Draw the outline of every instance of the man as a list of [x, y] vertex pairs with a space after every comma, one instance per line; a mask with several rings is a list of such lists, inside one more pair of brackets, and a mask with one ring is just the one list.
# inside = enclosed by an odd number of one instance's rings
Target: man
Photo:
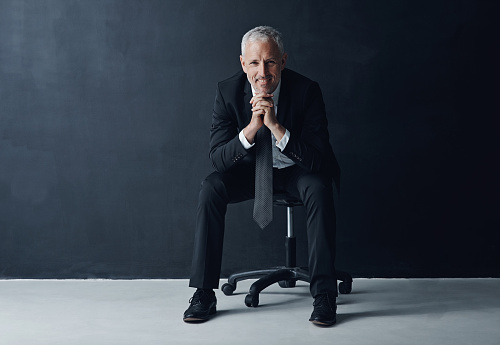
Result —
[[[256, 146], [259, 147], [258, 132], [269, 129], [265, 137], [274, 141], [268, 145], [272, 148], [272, 189], [276, 192], [287, 192], [301, 199], [306, 209], [309, 258], [310, 290], [314, 299], [313, 312], [309, 320], [318, 325], [330, 326], [336, 323], [336, 308], [337, 286], [334, 264], [335, 250], [335, 214], [333, 199], [332, 177], [338, 185], [339, 168], [329, 141], [326, 114], [321, 92], [318, 84], [297, 73], [285, 68], [287, 55], [284, 51], [280, 33], [273, 28], [264, 26], [255, 28], [246, 33], [242, 39], [240, 59], [242, 70], [232, 77], [219, 83], [216, 94], [210, 137], [210, 158], [216, 171], [209, 175], [202, 183], [199, 198], [194, 252], [190, 286], [197, 288], [184, 315], [184, 322], [196, 322], [205, 321], [216, 312], [216, 298], [213, 289], [218, 288], [221, 266], [225, 216], [227, 204], [253, 199], [260, 188], [256, 186]], [[263, 213], [272, 208], [272, 204], [266, 207]], [[259, 226], [264, 228], [269, 219]]]

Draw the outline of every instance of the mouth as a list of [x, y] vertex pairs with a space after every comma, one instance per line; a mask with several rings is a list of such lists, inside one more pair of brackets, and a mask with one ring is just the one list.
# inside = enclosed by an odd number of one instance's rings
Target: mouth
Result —
[[261, 86], [264, 86], [268, 84], [272, 79], [272, 77], [268, 76], [270, 77], [256, 78], [256, 80], [257, 84]]

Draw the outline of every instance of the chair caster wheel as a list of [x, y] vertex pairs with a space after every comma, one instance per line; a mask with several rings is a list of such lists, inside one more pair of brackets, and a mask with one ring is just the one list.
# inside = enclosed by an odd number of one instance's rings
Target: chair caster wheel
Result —
[[259, 298], [258, 294], [256, 295], [248, 294], [245, 298], [245, 303], [247, 307], [257, 307], [259, 303]]
[[281, 280], [283, 281], [279, 281], [278, 283], [281, 288], [292, 288], [296, 286], [296, 281], [294, 280]]
[[236, 287], [231, 284], [227, 283], [226, 283], [222, 285], [221, 289], [223, 293], [227, 296], [232, 295], [236, 288]]
[[344, 281], [339, 283], [339, 292], [342, 294], [349, 294], [352, 290], [352, 282]]

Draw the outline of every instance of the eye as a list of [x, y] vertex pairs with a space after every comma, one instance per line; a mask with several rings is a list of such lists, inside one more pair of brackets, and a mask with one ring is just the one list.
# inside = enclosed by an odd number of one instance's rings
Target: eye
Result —
[[271, 60], [267, 61], [267, 64], [270, 65], [275, 65], [276, 63], [276, 61], [274, 60]]

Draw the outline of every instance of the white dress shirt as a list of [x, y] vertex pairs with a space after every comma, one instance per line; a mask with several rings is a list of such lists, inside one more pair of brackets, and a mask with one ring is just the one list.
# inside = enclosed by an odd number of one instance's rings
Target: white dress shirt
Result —
[[[287, 128], [285, 133], [281, 140], [278, 142], [272, 133], [272, 142], [275, 142], [275, 145], [272, 145], [273, 161], [273, 167], [280, 169], [285, 168], [291, 166], [295, 164], [292, 160], [285, 155], [280, 152], [286, 147], [290, 137], [290, 133]], [[273, 93], [273, 98], [275, 113], [276, 115], [278, 112], [278, 105], [280, 89], [281, 85], [281, 80], [276, 89]], [[239, 139], [245, 149], [251, 148], [255, 143], [250, 144], [244, 135], [242, 130], [239, 134]], [[255, 91], [252, 85], [252, 94], [255, 95]]]

